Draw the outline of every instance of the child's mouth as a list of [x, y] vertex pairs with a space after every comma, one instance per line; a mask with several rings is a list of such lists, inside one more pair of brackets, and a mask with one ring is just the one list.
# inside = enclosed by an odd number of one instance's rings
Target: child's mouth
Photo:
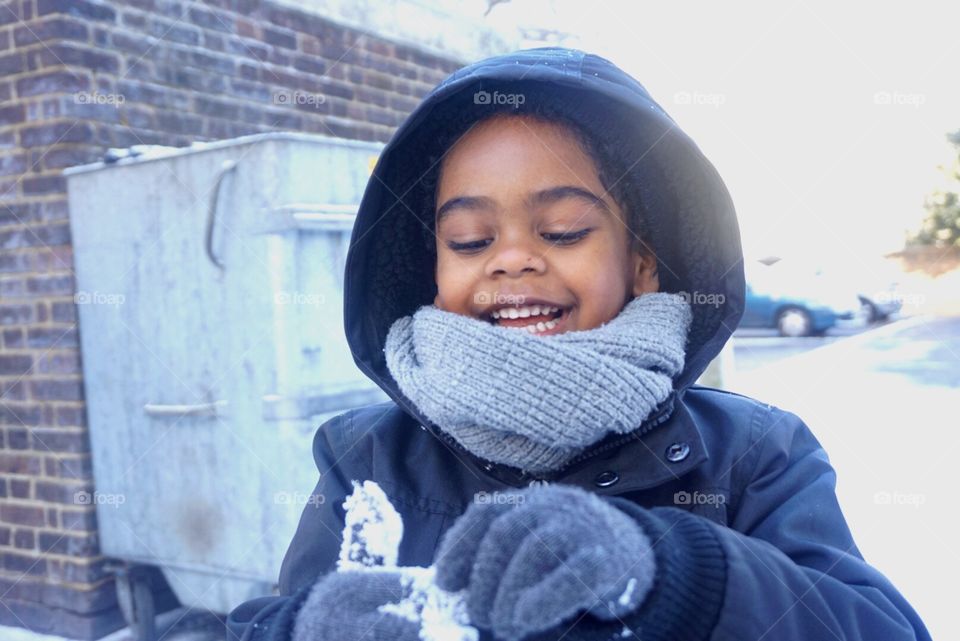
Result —
[[519, 306], [504, 307], [493, 311], [488, 317], [488, 321], [502, 327], [524, 330], [536, 335], [549, 335], [561, 333], [564, 329], [568, 315], [569, 309], [551, 305], [527, 305]]

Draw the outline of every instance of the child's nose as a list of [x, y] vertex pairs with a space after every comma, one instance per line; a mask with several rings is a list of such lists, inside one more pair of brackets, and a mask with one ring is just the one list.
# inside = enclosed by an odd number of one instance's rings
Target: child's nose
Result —
[[541, 250], [523, 243], [513, 243], [503, 246], [494, 252], [487, 264], [487, 276], [500, 276], [515, 277], [531, 273], [541, 273], [545, 270], [546, 262]]

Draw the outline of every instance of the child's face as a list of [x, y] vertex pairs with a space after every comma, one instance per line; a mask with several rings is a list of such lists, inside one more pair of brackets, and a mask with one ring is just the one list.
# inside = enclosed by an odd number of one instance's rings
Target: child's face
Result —
[[438, 289], [435, 305], [441, 309], [542, 335], [594, 328], [614, 318], [633, 296], [659, 290], [655, 257], [630, 251], [632, 237], [624, 213], [603, 187], [595, 164], [565, 127], [521, 116], [507, 116], [484, 120], [462, 137], [444, 157], [437, 192], [437, 259], [435, 276]]

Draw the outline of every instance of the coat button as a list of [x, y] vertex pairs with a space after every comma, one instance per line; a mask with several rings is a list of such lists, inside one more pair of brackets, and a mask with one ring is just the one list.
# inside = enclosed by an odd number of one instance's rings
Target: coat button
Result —
[[595, 478], [595, 484], [599, 487], [608, 487], [616, 484], [619, 480], [619, 475], [613, 471], [605, 471], [598, 474]]
[[483, 464], [483, 469], [488, 472], [492, 470], [493, 468], [493, 464], [488, 462]]
[[667, 449], [665, 454], [668, 461], [675, 462], [679, 462], [684, 460], [690, 454], [690, 445], [686, 442], [679, 442], [671, 444]]

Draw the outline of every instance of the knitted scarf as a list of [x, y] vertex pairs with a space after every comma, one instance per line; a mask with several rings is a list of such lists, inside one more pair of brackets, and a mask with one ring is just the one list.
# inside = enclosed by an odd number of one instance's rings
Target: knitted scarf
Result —
[[535, 473], [555, 470], [607, 434], [632, 432], [672, 392], [673, 378], [683, 370], [687, 335], [692, 318], [690, 306], [680, 294], [652, 293], [633, 298], [616, 317], [599, 327], [539, 337], [521, 329], [503, 327], [428, 305], [392, 323], [385, 345], [386, 364], [402, 392], [442, 430], [480, 458]]

